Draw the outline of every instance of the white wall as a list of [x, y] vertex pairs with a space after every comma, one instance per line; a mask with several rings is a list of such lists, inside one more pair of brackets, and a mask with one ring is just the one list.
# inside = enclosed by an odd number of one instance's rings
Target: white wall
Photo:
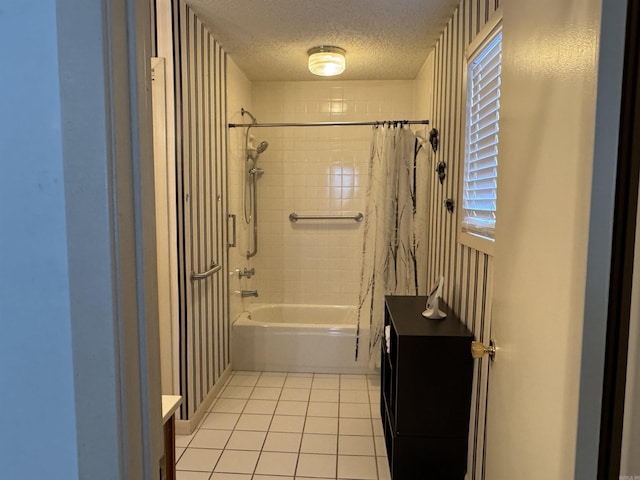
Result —
[[52, 474], [65, 479], [78, 478], [75, 402], [74, 396], [67, 246], [58, 72], [58, 58], [55, 1], [32, 0], [13, 4], [4, 4], [0, 16], [0, 42], [20, 48], [4, 48], [1, 55], [3, 67], [0, 95], [0, 154], [3, 172], [0, 178], [0, 319], [3, 339], [0, 351], [0, 407], [5, 416], [0, 437], [0, 458], [3, 476], [7, 478], [46, 478]]
[[[253, 263], [256, 268], [255, 286], [259, 291], [261, 301], [272, 302], [330, 304], [356, 304], [360, 285], [363, 223], [332, 221], [291, 223], [287, 216], [292, 212], [303, 214], [333, 214], [338, 215], [365, 212], [367, 175], [372, 127], [358, 127], [254, 128], [256, 143], [266, 139], [270, 145], [258, 161], [266, 173], [259, 181], [259, 252]], [[254, 112], [260, 122], [364, 121], [414, 118], [414, 81], [353, 81], [325, 80], [306, 82], [255, 82], [252, 95]]]
[[416, 118], [434, 120], [430, 118], [433, 111], [434, 77], [435, 61], [435, 52], [433, 49], [427, 57], [416, 78], [415, 83], [415, 112]]

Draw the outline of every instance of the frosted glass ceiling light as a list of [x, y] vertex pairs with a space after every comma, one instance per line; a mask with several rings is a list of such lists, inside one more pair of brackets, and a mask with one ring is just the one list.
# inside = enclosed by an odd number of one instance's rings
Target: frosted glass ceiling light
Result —
[[331, 46], [317, 46], [308, 50], [309, 59], [308, 60], [308, 67], [312, 74], [322, 76], [333, 76], [341, 74], [345, 69], [345, 50], [339, 47]]

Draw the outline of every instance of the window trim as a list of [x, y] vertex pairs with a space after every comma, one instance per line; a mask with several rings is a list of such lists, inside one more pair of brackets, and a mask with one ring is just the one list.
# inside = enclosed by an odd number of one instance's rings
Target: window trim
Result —
[[491, 256], [494, 256], [495, 238], [490, 238], [474, 233], [462, 231], [463, 214], [464, 176], [466, 163], [467, 143], [467, 99], [468, 70], [470, 64], [482, 51], [502, 30], [502, 8], [498, 8], [494, 13], [491, 18], [484, 26], [465, 50], [465, 61], [463, 71], [463, 93], [464, 91], [463, 111], [464, 127], [462, 139], [463, 144], [462, 147], [461, 167], [459, 170], [459, 184], [458, 205], [459, 217], [457, 221], [458, 241], [461, 244], [467, 246]]

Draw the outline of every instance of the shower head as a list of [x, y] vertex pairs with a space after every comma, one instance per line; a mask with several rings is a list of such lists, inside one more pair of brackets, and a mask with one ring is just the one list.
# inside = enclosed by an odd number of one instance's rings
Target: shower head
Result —
[[264, 141], [262, 141], [258, 146], [256, 149], [256, 153], [259, 154], [263, 153], [268, 147], [268, 142]]
[[263, 141], [254, 149], [252, 148], [247, 150], [247, 160], [251, 160], [253, 162], [257, 162], [257, 160], [260, 154], [264, 152], [268, 147], [268, 142], [264, 141]]

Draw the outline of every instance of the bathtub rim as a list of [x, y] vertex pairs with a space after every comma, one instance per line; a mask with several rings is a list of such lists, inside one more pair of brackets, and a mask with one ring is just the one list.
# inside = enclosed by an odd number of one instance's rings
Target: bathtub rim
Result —
[[[230, 324], [234, 327], [239, 327], [246, 326], [268, 328], [284, 328], [301, 329], [303, 328], [316, 329], [339, 330], [345, 333], [350, 330], [353, 330], [355, 335], [358, 327], [357, 322], [357, 305], [351, 305], [295, 304], [273, 303], [252, 303], [246, 307], [244, 311], [240, 312]], [[260, 310], [269, 310], [284, 307], [304, 308], [340, 310], [346, 312], [349, 316], [350, 323], [307, 323], [285, 322], [265, 321], [255, 320], [250, 318], [250, 314]], [[369, 324], [360, 324], [360, 330], [369, 330]]]

